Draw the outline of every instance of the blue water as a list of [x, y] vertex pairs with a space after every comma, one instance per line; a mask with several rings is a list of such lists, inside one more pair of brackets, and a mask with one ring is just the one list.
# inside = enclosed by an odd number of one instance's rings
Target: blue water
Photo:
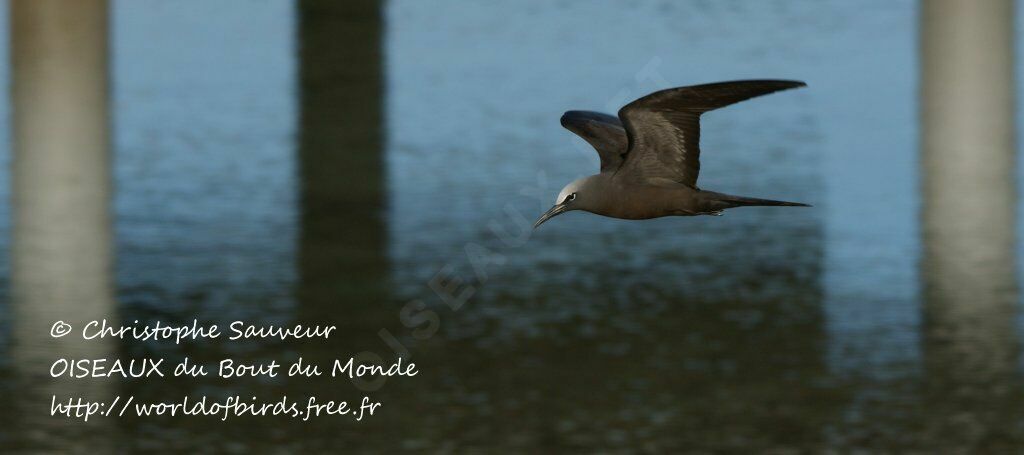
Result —
[[[777, 452], [922, 449], [1002, 450], [1023, 443], [1021, 402], [991, 393], [963, 406], [942, 379], [958, 365], [927, 366], [926, 353], [943, 349], [923, 342], [917, 144], [916, 2], [904, 1], [527, 1], [498, 3], [389, 1], [381, 5], [382, 90], [367, 97], [383, 106], [381, 150], [341, 150], [337, 153], [379, 154], [381, 168], [367, 170], [384, 197], [364, 200], [381, 216], [356, 220], [336, 212], [334, 222], [384, 243], [364, 256], [385, 265], [354, 278], [343, 273], [304, 276], [299, 252], [349, 246], [303, 236], [301, 178], [300, 146], [301, 81], [296, 6], [286, 1], [163, 2], [113, 1], [112, 57], [118, 309], [123, 316], [180, 320], [291, 320], [311, 312], [344, 321], [347, 340], [388, 357], [395, 348], [378, 335], [383, 328], [420, 362], [422, 375], [379, 391], [385, 413], [366, 423], [322, 421], [307, 425], [265, 418], [225, 424], [199, 419], [123, 420], [92, 435], [120, 448], [239, 451], [258, 448], [464, 451], [498, 446], [513, 451], [612, 450]], [[700, 187], [729, 193], [812, 203], [813, 209], [742, 208], [719, 216], [626, 222], [573, 212], [546, 224], [524, 243], [503, 241], [550, 206], [562, 185], [597, 170], [596, 155], [556, 122], [565, 109], [612, 111], [636, 97], [664, 87], [742, 78], [787, 78], [808, 81], [809, 88], [772, 95], [704, 116]], [[279, 394], [296, 390], [354, 394], [349, 385], [175, 382], [118, 386], [151, 399], [210, 392]], [[399, 310], [416, 299], [440, 315], [438, 333], [422, 340], [400, 322]], [[454, 312], [429, 288], [437, 273], [457, 275], [474, 287], [471, 299]], [[252, 345], [241, 350], [254, 357], [346, 353], [350, 346]], [[238, 348], [218, 345], [159, 352], [218, 358]], [[37, 444], [8, 429], [0, 443], [25, 448]], [[66, 449], [78, 438], [59, 432], [43, 446]], [[9, 239], [9, 208], [0, 204], [0, 234]], [[467, 247], [491, 260], [481, 272], [467, 256]], [[0, 264], [0, 297], [8, 296], [6, 253]], [[1000, 378], [993, 385], [1020, 393], [1019, 380]], [[127, 345], [124, 352], [152, 352], [152, 346]], [[1019, 339], [996, 339], [1013, 350]], [[357, 130], [372, 120], [352, 118]]]

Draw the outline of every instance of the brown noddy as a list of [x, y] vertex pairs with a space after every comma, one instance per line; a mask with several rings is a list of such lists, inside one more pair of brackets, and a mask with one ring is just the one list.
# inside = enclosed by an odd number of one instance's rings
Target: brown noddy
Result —
[[749, 99], [779, 91], [806, 86], [804, 82], [781, 80], [746, 80], [715, 83], [667, 89], [650, 94], [627, 104], [619, 110], [618, 117], [590, 111], [568, 111], [561, 118], [562, 125], [591, 144], [600, 156], [600, 173], [575, 180], [562, 189], [553, 206], [538, 219], [534, 228], [555, 216], [573, 210], [581, 210], [609, 217], [634, 220], [671, 216], [721, 215], [724, 209], [745, 206], [810, 206], [800, 203], [737, 196], [702, 190], [696, 186], [699, 169], [699, 118], [703, 113]]

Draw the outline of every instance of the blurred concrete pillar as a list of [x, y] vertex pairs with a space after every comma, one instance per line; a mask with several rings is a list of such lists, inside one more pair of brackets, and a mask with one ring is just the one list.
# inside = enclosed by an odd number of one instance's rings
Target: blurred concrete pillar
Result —
[[[921, 163], [923, 190], [923, 255], [921, 267], [924, 289], [924, 351], [932, 401], [938, 408], [936, 434], [949, 435], [972, 426], [962, 424], [965, 418], [974, 418], [979, 429], [999, 421], [991, 415], [1010, 391], [1019, 349], [1014, 328], [1017, 299], [1016, 266], [1016, 180], [1014, 45], [1014, 0], [929, 0], [921, 2]], [[943, 422], [943, 416], [960, 421]], [[947, 414], [940, 403], [950, 405]]]
[[37, 331], [48, 328], [53, 319], [101, 316], [110, 311], [112, 251], [110, 206], [111, 194], [111, 164], [108, 133], [107, 13], [106, 0], [11, 0], [11, 38], [13, 125], [13, 282], [18, 326]]
[[[57, 320], [64, 320], [80, 330], [84, 321], [113, 317], [115, 309], [112, 296], [111, 163], [109, 148], [108, 79], [108, 13], [106, 0], [10, 0], [11, 83], [13, 150], [12, 326], [13, 330], [12, 357], [16, 369], [26, 382], [22, 413], [28, 434], [37, 433], [40, 441], [54, 442], [47, 429], [50, 424], [82, 427], [82, 423], [65, 417], [49, 417], [50, 393], [105, 401], [112, 386], [107, 382], [52, 379], [48, 373], [50, 364], [59, 357], [92, 358], [112, 357], [113, 347], [107, 343], [83, 341], [78, 335], [59, 339], [50, 337], [50, 326]], [[94, 428], [99, 424], [92, 420], [86, 427]]]
[[[383, 19], [382, 2], [378, 0], [302, 0], [298, 2], [300, 97], [299, 161], [301, 185], [301, 225], [299, 250], [300, 312], [304, 319], [361, 329], [355, 336], [372, 341], [382, 322], [372, 322], [374, 310], [384, 306], [384, 281], [387, 273], [386, 226], [383, 221], [385, 194], [383, 155], [384, 129], [384, 92], [382, 39]], [[389, 310], [380, 320], [397, 321], [395, 313]]]

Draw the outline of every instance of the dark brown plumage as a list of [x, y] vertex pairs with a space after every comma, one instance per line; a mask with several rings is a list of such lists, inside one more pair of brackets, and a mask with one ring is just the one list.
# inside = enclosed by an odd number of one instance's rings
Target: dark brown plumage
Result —
[[629, 219], [644, 219], [665, 216], [720, 215], [724, 209], [742, 206], [808, 206], [799, 203], [744, 197], [700, 190], [696, 184], [700, 168], [699, 127], [700, 114], [752, 98], [783, 90], [806, 86], [804, 82], [779, 80], [747, 80], [715, 83], [662, 90], [635, 100], [619, 110], [618, 118], [605, 114], [586, 111], [568, 111], [561, 117], [561, 124], [584, 139], [594, 147], [601, 159], [601, 173], [573, 181], [561, 191], [554, 206], [535, 223], [535, 228], [552, 217], [571, 210], [583, 210], [610, 217]]

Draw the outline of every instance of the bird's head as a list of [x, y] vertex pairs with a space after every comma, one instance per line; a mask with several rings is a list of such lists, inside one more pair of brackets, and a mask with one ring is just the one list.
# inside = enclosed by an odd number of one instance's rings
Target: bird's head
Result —
[[565, 186], [560, 192], [555, 201], [555, 205], [545, 212], [534, 224], [535, 229], [548, 220], [556, 216], [569, 211], [585, 209], [588, 196], [587, 185], [591, 177], [585, 177], [576, 180]]

